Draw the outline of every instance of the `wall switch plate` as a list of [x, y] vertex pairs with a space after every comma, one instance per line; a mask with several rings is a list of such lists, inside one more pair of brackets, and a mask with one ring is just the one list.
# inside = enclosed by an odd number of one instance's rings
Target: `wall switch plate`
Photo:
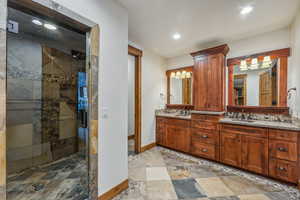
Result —
[[102, 118], [107, 119], [109, 117], [108, 114], [108, 110], [110, 110], [106, 107], [102, 107], [102, 111], [101, 109], [100, 111]]
[[7, 28], [9, 32], [16, 33], [16, 34], [19, 33], [19, 23], [15, 21], [9, 20], [8, 21]]

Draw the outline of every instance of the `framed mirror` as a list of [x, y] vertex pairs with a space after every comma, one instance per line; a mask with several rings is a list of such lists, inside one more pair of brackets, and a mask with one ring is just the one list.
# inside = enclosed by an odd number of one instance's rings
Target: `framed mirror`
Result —
[[255, 110], [255, 108], [259, 108], [261, 112], [264, 112], [264, 108], [269, 111], [280, 110], [287, 111], [287, 78], [288, 58], [290, 55], [290, 48], [261, 53], [235, 58], [229, 59], [227, 60], [228, 70], [228, 111], [238, 110], [239, 108], [245, 111], [248, 109]]
[[193, 83], [193, 66], [188, 66], [190, 67], [185, 67], [172, 70], [168, 70], [166, 73], [167, 77], [167, 107], [180, 108], [188, 107], [192, 107], [192, 95], [193, 91], [192, 87]]

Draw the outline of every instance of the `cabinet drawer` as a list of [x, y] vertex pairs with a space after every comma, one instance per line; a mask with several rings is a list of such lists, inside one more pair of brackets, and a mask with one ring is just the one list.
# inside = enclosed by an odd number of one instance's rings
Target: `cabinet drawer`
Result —
[[198, 156], [214, 160], [217, 160], [218, 158], [218, 151], [217, 153], [215, 145], [202, 143], [200, 141], [194, 140], [192, 138], [191, 147], [191, 153], [197, 156]]
[[189, 120], [173, 119], [166, 119], [165, 123], [169, 125], [171, 125], [183, 127], [188, 128], [190, 126], [190, 122]]
[[268, 133], [267, 129], [254, 127], [243, 126], [235, 125], [230, 125], [226, 124], [225, 126], [223, 123], [221, 130], [223, 132], [232, 133], [236, 133], [238, 134], [252, 136], [257, 137], [261, 137], [265, 138], [268, 137]]
[[219, 133], [216, 131], [210, 131], [198, 129], [192, 129], [192, 140], [196, 140], [202, 143], [217, 145], [219, 145]]
[[213, 122], [198, 120], [192, 120], [192, 127], [195, 128], [201, 129], [212, 130], [217, 130], [217, 123]]
[[196, 114], [192, 114], [192, 119], [194, 120], [209, 121], [218, 122], [221, 117], [219, 116], [206, 115]]
[[285, 161], [275, 159], [271, 159], [269, 165], [269, 175], [272, 177], [280, 179], [286, 181], [296, 183], [298, 182], [297, 166], [296, 163]]
[[270, 156], [273, 158], [274, 158], [291, 161], [297, 161], [297, 144], [292, 142], [281, 141], [277, 140], [270, 140], [269, 143]]
[[269, 132], [269, 138], [272, 139], [285, 140], [283, 141], [297, 142], [298, 140], [298, 135], [299, 133], [291, 131], [279, 130], [270, 129]]

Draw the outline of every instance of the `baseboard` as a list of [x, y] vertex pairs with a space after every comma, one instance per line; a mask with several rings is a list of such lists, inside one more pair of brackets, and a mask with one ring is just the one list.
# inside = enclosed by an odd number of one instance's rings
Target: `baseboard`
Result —
[[141, 152], [144, 152], [151, 149], [156, 146], [156, 143], [152, 143], [150, 144], [145, 146], [141, 148]]
[[135, 139], [135, 135], [130, 135], [129, 137], [128, 135], [128, 140]]
[[98, 200], [110, 200], [119, 194], [123, 191], [127, 189], [129, 187], [128, 183], [128, 179], [124, 181], [107, 192], [103, 194], [99, 197], [98, 196]]

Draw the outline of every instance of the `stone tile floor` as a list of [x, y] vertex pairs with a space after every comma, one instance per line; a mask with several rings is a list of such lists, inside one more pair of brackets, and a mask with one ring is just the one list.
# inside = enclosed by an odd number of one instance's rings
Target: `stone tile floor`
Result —
[[129, 189], [123, 192], [113, 200], [175, 200], [179, 199], [192, 200], [300, 200], [300, 192], [294, 187], [290, 186], [262, 177], [248, 173], [216, 163], [179, 153], [161, 147], [157, 147], [141, 154], [129, 156]]
[[82, 153], [78, 153], [71, 156], [46, 165], [30, 169], [23, 172], [9, 177], [7, 185], [7, 200], [83, 200], [88, 199], [88, 178], [87, 163], [85, 157]]
[[134, 144], [135, 146], [135, 140], [134, 139], [130, 139], [129, 141], [128, 139], [128, 155], [131, 156], [135, 155], [135, 149]]

